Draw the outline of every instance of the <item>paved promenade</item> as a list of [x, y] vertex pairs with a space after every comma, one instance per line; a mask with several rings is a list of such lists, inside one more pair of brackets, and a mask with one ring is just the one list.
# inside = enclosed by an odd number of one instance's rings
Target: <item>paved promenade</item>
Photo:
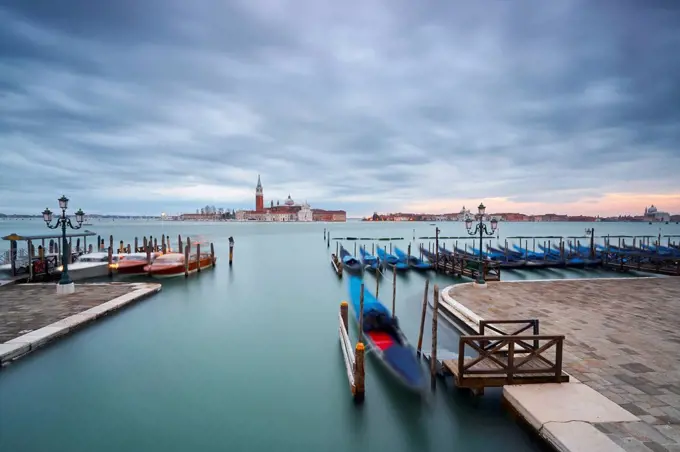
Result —
[[565, 334], [564, 370], [643, 421], [631, 422], [591, 423], [626, 451], [680, 451], [680, 278], [666, 278], [579, 280], [489, 283], [486, 290], [467, 285], [454, 287], [447, 295], [482, 318], [487, 320], [536, 318], [540, 320], [540, 334]]
[[84, 324], [135, 301], [157, 292], [162, 288], [159, 284], [134, 283], [117, 283], [77, 284], [75, 294], [57, 296], [54, 282], [47, 284], [23, 284], [0, 287], [0, 364], [6, 364], [69, 332], [73, 331]]

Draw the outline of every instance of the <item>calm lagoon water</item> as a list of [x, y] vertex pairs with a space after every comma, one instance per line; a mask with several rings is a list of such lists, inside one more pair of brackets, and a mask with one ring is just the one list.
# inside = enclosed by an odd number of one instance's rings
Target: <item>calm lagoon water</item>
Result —
[[[277, 224], [102, 221], [87, 227], [100, 235], [128, 242], [143, 235], [200, 236], [215, 243], [219, 266], [194, 277], [163, 282], [163, 292], [105, 319], [0, 371], [0, 450], [5, 451], [263, 451], [344, 451], [357, 450], [424, 451], [538, 451], [542, 447], [500, 407], [500, 390], [489, 391], [479, 400], [440, 384], [435, 392], [422, 399], [408, 395], [375, 360], [367, 359], [366, 402], [361, 408], [352, 404], [337, 335], [338, 304], [347, 297], [346, 281], [335, 278], [329, 263], [329, 250], [323, 240], [324, 227], [335, 237], [405, 237], [397, 245], [406, 249], [409, 238], [434, 234], [434, 227], [426, 223]], [[502, 223], [499, 238], [515, 235], [581, 235], [585, 227], [596, 227], [596, 234], [659, 234], [659, 225], [599, 223]], [[397, 314], [408, 338], [416, 342], [425, 276], [413, 272], [397, 278]], [[503, 279], [527, 279], [594, 276], [592, 272], [547, 270], [538, 272], [504, 272]], [[43, 234], [49, 232], [38, 220], [0, 221], [0, 233]], [[440, 347], [455, 350], [457, 333], [443, 322], [440, 327]], [[443, 236], [465, 236], [463, 223], [440, 223]], [[430, 274], [431, 282], [444, 286], [463, 281]], [[228, 236], [236, 240], [233, 268], [228, 266]], [[661, 225], [662, 234], [680, 234], [679, 225]], [[365, 276], [367, 286], [374, 291], [375, 277]], [[606, 272], [596, 272], [595, 276], [620, 276]], [[424, 347], [431, 347], [427, 332]]]

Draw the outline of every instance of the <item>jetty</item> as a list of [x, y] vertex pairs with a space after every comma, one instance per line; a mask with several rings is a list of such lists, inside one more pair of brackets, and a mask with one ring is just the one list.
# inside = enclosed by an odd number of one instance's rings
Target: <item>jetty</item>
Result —
[[54, 284], [23, 284], [0, 287], [0, 368], [100, 318], [124, 307], [161, 291], [161, 284], [135, 283], [113, 283], [77, 284], [77, 291], [71, 294], [56, 296], [54, 292]]
[[[680, 362], [677, 358], [680, 339], [677, 328], [680, 318], [677, 302], [680, 297], [680, 278], [643, 278], [525, 281], [490, 283], [486, 289], [479, 289], [470, 284], [460, 284], [444, 289], [437, 302], [439, 313], [463, 332], [460, 343], [471, 344], [480, 356], [471, 360], [465, 358], [441, 363], [463, 387], [474, 388], [465, 372], [474, 360], [492, 361], [494, 369], [503, 369], [503, 396], [506, 404], [558, 450], [567, 451], [603, 450], [679, 450], [680, 445]], [[560, 379], [561, 383], [526, 384], [514, 373], [512, 381], [507, 381], [508, 371], [536, 350], [547, 353], [551, 341], [556, 351], [545, 358], [569, 377]], [[537, 348], [534, 342], [542, 337], [536, 334], [540, 325], [546, 344]], [[511, 355], [519, 349], [524, 352], [524, 358]], [[557, 346], [561, 340], [563, 349], [559, 358]], [[504, 357], [496, 362], [491, 357], [495, 354]], [[491, 379], [483, 379], [488, 383], [502, 383]]]

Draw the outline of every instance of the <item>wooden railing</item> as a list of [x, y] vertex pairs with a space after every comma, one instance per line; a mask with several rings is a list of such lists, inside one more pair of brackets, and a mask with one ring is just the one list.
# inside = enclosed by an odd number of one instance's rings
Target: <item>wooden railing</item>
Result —
[[[458, 378], [462, 379], [475, 376], [501, 377], [506, 379], [508, 384], [512, 384], [515, 376], [527, 376], [543, 374], [547, 377], [554, 376], [555, 381], [560, 381], [562, 377], [562, 365], [563, 345], [565, 336], [561, 335], [476, 335], [474, 336], [461, 336], [459, 344], [458, 369]], [[465, 349], [466, 345], [479, 354], [476, 358], [465, 358]], [[546, 356], [554, 350], [554, 358]], [[534, 341], [532, 345], [528, 341]]]
[[[522, 320], [516, 319], [518, 320], [479, 320], [479, 335], [484, 336], [487, 329], [501, 336], [516, 336], [521, 334], [530, 329], [532, 330], [532, 334], [536, 336], [540, 334], [539, 329], [539, 319], [530, 319]], [[528, 351], [532, 349], [537, 349], [539, 345], [538, 341], [534, 340], [533, 343], [533, 347], [523, 341], [518, 342], [519, 347]], [[505, 331], [500, 329], [498, 325], [518, 325], [517, 329], [510, 332]]]

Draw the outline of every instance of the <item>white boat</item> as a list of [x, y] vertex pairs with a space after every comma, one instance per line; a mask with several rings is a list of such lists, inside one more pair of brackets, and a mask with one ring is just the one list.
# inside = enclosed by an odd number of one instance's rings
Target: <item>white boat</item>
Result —
[[[68, 265], [68, 271], [70, 279], [74, 281], [108, 276], [109, 272], [108, 257], [108, 252], [94, 252], [80, 256], [76, 262]], [[119, 255], [115, 253], [112, 257], [112, 263], [117, 263], [119, 259]], [[59, 273], [63, 270], [63, 265], [56, 268]]]

